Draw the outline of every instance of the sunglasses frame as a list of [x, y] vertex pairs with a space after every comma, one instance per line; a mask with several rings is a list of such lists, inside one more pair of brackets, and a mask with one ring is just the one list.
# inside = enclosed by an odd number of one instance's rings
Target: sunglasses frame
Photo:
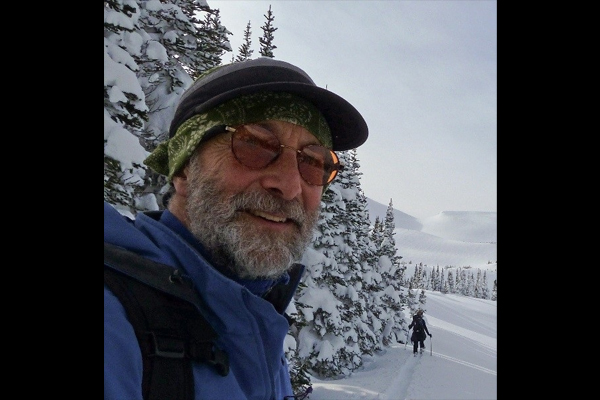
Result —
[[[224, 129], [228, 132], [232, 133], [231, 138], [231, 151], [238, 162], [248, 168], [258, 170], [266, 168], [271, 164], [276, 161], [283, 152], [283, 148], [287, 148], [293, 150], [296, 154], [296, 158], [298, 167], [298, 171], [303, 180], [310, 185], [317, 186], [326, 186], [332, 182], [343, 167], [340, 163], [338, 155], [332, 150], [324, 146], [316, 144], [310, 144], [298, 149], [281, 143], [277, 135], [265, 128], [263, 128], [271, 134], [277, 140], [279, 151], [267, 164], [261, 167], [253, 167], [247, 165], [239, 159], [234, 150], [234, 145], [233, 140], [238, 129], [254, 124], [243, 124], [236, 127], [228, 126], [224, 126]], [[320, 183], [313, 183], [307, 180], [305, 176], [302, 174], [301, 163], [301, 157], [306, 153], [303, 153], [304, 149], [313, 146], [317, 146], [327, 150], [331, 156], [333, 161], [332, 165], [333, 169], [327, 173], [329, 179]], [[323, 167], [323, 176], [327, 175], [325, 170]], [[252, 134], [248, 129], [244, 129], [251, 134]]]

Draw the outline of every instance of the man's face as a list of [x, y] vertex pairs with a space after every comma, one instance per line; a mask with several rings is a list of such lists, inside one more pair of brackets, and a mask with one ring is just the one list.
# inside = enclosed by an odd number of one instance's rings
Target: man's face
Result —
[[[187, 176], [187, 201], [186, 208], [191, 232], [196, 236], [217, 263], [232, 270], [238, 276], [245, 279], [262, 278], [276, 278], [286, 271], [293, 261], [299, 261], [307, 245], [311, 242], [313, 230], [317, 222], [323, 186], [313, 186], [305, 182], [298, 171], [296, 152], [286, 148], [274, 162], [262, 169], [251, 169], [241, 164], [233, 155], [230, 144], [231, 134], [221, 134], [203, 144], [192, 157], [184, 172]], [[303, 127], [283, 121], [269, 121], [259, 124], [274, 133], [283, 145], [298, 149], [308, 144], [318, 143], [317, 139]]]

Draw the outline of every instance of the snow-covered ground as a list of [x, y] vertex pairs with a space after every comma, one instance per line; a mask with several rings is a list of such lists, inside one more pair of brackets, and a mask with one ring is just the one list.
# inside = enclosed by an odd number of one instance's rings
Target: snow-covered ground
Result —
[[430, 332], [433, 336], [425, 341], [427, 351], [414, 358], [410, 342], [407, 346], [399, 343], [387, 348], [383, 353], [374, 356], [366, 361], [364, 368], [341, 380], [323, 381], [313, 378], [313, 393], [309, 395], [310, 400], [399, 400], [418, 399], [422, 400], [463, 399], [484, 400], [497, 398], [497, 302], [493, 301], [436, 292], [426, 291], [427, 300], [425, 317]]
[[[343, 379], [324, 381], [313, 378], [313, 391], [309, 400], [445, 400], [474, 399], [479, 400], [497, 399], [497, 302], [426, 290], [425, 318], [429, 329], [433, 336], [425, 341], [428, 350], [424, 354], [413, 357], [411, 344], [394, 344], [381, 353], [367, 359], [362, 369]], [[398, 252], [408, 264], [406, 275], [412, 273], [411, 268], [420, 263], [430, 266], [446, 266], [480, 268], [487, 272], [490, 285], [497, 276], [497, 237], [496, 212], [467, 212], [445, 211], [424, 220], [420, 220], [394, 209], [395, 239]], [[387, 207], [368, 198], [370, 217], [374, 221], [376, 216], [384, 219]]]

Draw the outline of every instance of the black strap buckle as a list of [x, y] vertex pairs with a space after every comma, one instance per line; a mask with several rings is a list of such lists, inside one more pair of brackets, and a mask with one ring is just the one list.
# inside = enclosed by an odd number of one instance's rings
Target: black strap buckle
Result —
[[185, 344], [184, 340], [180, 338], [167, 335], [158, 335], [154, 332], [147, 332], [150, 336], [154, 351], [150, 356], [155, 356], [169, 358], [185, 358], [186, 356]]
[[176, 359], [185, 358], [189, 358], [198, 361], [203, 361], [215, 367], [218, 373], [222, 376], [228, 375], [229, 371], [229, 361], [228, 354], [219, 348], [212, 342], [207, 341], [198, 343], [193, 343], [190, 348], [186, 348], [186, 341], [179, 337], [171, 335], [152, 332], [147, 332], [150, 339], [150, 345], [153, 350], [149, 355], [153, 357], [176, 358]]
[[213, 356], [209, 363], [215, 366], [218, 372], [222, 377], [228, 375], [229, 369], [229, 363], [228, 354], [224, 351], [215, 346], [213, 346], [212, 354]]

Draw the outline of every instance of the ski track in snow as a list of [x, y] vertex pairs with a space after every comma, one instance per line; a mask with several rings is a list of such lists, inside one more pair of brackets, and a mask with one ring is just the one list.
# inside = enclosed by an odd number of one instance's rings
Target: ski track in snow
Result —
[[[371, 372], [377, 375], [385, 374], [391, 371], [395, 371], [388, 377], [391, 382], [383, 394], [368, 388], [369, 378], [365, 379], [365, 385], [360, 387], [344, 384], [344, 379], [339, 380], [333, 385], [331, 381], [327, 381], [328, 392], [325, 397], [318, 397], [318, 399], [333, 399], [392, 400], [411, 400], [409, 388], [414, 379], [415, 370], [423, 369], [427, 370], [432, 366], [431, 362], [438, 358], [462, 365], [493, 376], [498, 376], [496, 371], [448, 355], [433, 351], [428, 347], [425, 352], [414, 357], [412, 351], [412, 345], [397, 344], [391, 346], [389, 350], [392, 354], [381, 354], [382, 359], [378, 361], [375, 368], [369, 368], [373, 363], [366, 363], [365, 367], [356, 373], [363, 375]], [[397, 369], [390, 368], [391, 362], [398, 361], [399, 357], [403, 360]], [[321, 386], [318, 381], [312, 383], [317, 387]]]
[[447, 360], [467, 366], [478, 370], [492, 375], [497, 376], [497, 372], [487, 368], [473, 364], [469, 362], [465, 361], [439, 353], [433, 352], [433, 355], [439, 357], [443, 358]]
[[391, 384], [383, 395], [379, 396], [374, 399], [389, 400], [396, 400], [400, 394], [400, 398], [404, 399], [406, 394], [417, 363], [420, 362], [420, 356], [415, 357], [411, 354], [401, 367]]

